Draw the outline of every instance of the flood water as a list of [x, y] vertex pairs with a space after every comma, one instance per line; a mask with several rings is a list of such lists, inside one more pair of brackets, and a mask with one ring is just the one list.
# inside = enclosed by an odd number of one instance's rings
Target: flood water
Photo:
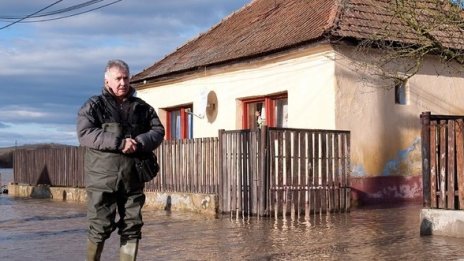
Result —
[[[246, 219], [223, 216], [219, 218], [209, 218], [197, 214], [159, 211], [144, 209], [144, 217], [143, 238], [140, 244], [138, 260], [457, 260], [464, 259], [464, 240], [440, 236], [432, 236], [420, 237], [419, 232], [419, 218], [420, 206], [413, 205], [385, 208], [373, 208], [353, 209], [351, 213], [343, 214], [316, 215], [307, 220], [297, 219], [250, 218]], [[82, 204], [46, 200], [13, 198], [7, 195], [0, 195], [0, 260], [85, 260], [86, 225], [85, 208]], [[118, 260], [118, 252], [119, 240], [115, 232], [106, 244], [101, 260]]]

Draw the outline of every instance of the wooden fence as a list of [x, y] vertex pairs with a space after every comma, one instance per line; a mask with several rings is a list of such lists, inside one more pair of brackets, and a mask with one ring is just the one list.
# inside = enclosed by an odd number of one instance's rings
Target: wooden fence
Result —
[[221, 168], [222, 177], [220, 195], [220, 207], [223, 211], [238, 215], [256, 215], [260, 216], [273, 215], [296, 215], [300, 216], [318, 212], [339, 212], [350, 211], [350, 187], [349, 183], [350, 163], [350, 133], [346, 131], [314, 130], [271, 128], [265, 127], [261, 130], [219, 131], [220, 155], [219, 164]]
[[[220, 211], [240, 215], [255, 215], [264, 216], [273, 214], [278, 215], [296, 214], [300, 215], [315, 212], [327, 212], [348, 211], [350, 207], [349, 173], [350, 169], [350, 133], [345, 131], [312, 130], [269, 128], [265, 127], [261, 130], [247, 130], [229, 131], [219, 130], [219, 138], [202, 138], [187, 140], [165, 141], [156, 151], [161, 170], [157, 178], [146, 183], [145, 190], [150, 191], [199, 193], [211, 193], [218, 194]], [[14, 155], [14, 182], [34, 185], [39, 184], [68, 187], [84, 187], [84, 157], [85, 149], [76, 147], [51, 149], [17, 150]]]
[[218, 153], [218, 138], [198, 138], [196, 139], [164, 141], [162, 145], [155, 151], [160, 165], [160, 174], [153, 180], [146, 183], [145, 190], [150, 191], [182, 192], [193, 193], [218, 193], [219, 184], [218, 161], [217, 163]]
[[464, 125], [464, 116], [433, 115], [429, 112], [425, 112], [421, 114], [422, 130], [422, 160], [423, 182], [423, 195], [424, 207], [436, 209], [464, 210], [464, 133], [463, 129]]
[[[145, 191], [185, 192], [190, 193], [218, 193], [219, 177], [217, 164], [218, 152], [218, 138], [197, 138], [199, 139], [168, 141], [164, 141], [159, 148], [155, 150], [160, 166], [160, 172], [155, 179], [145, 184]], [[26, 149], [17, 149], [14, 153], [14, 183], [37, 185], [42, 184], [65, 187], [85, 187], [84, 176], [84, 161], [85, 147], [69, 147], [60, 148]]]
[[14, 153], [13, 163], [14, 175], [14, 182], [21, 184], [29, 184], [33, 185], [40, 184], [45, 184], [53, 186], [70, 187], [84, 187], [84, 148], [74, 147], [63, 147], [61, 148], [24, 149], [16, 149]]

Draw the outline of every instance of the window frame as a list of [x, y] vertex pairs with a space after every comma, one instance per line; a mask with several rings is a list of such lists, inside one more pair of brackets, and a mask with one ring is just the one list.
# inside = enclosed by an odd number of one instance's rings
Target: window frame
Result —
[[242, 100], [242, 106], [243, 110], [242, 117], [242, 127], [245, 129], [250, 129], [251, 127], [248, 121], [249, 108], [250, 104], [259, 103], [257, 102], [262, 102], [265, 109], [265, 124], [270, 127], [275, 127], [276, 123], [274, 118], [275, 114], [274, 109], [276, 105], [276, 100], [283, 99], [288, 99], [288, 93], [287, 92], [283, 93], [251, 98]]
[[[193, 138], [193, 116], [191, 113], [193, 106], [191, 103], [186, 105], [178, 106], [165, 109], [166, 113], [166, 140], [189, 139]], [[178, 138], [175, 137], [175, 134], [173, 134], [172, 127], [171, 125], [173, 120], [172, 117], [173, 112], [177, 112], [175, 111], [179, 111], [180, 121], [180, 137]]]
[[408, 82], [406, 81], [399, 81], [395, 84], [394, 89], [394, 100], [396, 105], [408, 105], [409, 103], [409, 89]]

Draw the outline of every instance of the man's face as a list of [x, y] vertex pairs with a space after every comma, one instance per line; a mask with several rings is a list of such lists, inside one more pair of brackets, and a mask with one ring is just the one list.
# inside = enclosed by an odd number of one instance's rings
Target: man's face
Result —
[[129, 76], [127, 72], [117, 67], [109, 68], [109, 72], [105, 80], [105, 84], [107, 88], [111, 90], [117, 98], [124, 98], [127, 94], [128, 93], [130, 88], [129, 85]]

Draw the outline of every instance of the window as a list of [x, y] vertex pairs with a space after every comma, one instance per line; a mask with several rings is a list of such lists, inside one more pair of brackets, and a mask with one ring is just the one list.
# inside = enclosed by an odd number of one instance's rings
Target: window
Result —
[[168, 140], [183, 139], [191, 139], [193, 136], [193, 116], [190, 112], [192, 111], [192, 105], [185, 106], [172, 108], [167, 109], [167, 120], [166, 137]]
[[407, 86], [406, 81], [398, 81], [395, 85], [395, 104], [403, 105], [407, 105], [408, 103]]
[[275, 104], [274, 109], [274, 111], [275, 109], [273, 122], [274, 122], [276, 127], [281, 127], [283, 128], [288, 127], [288, 98], [280, 98], [275, 100]]
[[243, 100], [243, 128], [249, 129], [253, 129], [260, 128], [264, 125], [271, 127], [288, 127], [288, 101], [287, 94], [285, 93], [281, 94], [256, 98], [252, 99]]

